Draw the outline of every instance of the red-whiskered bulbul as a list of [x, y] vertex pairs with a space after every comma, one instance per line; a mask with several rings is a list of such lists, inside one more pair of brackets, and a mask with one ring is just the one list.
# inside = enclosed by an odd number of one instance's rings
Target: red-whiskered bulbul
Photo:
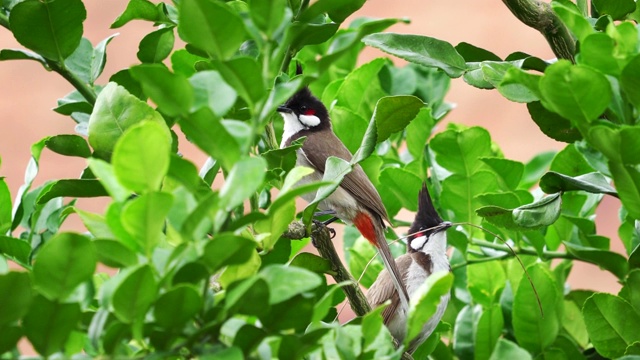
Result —
[[[423, 187], [419, 194], [419, 206], [413, 223], [409, 230], [407, 253], [397, 258], [396, 262], [402, 279], [407, 287], [408, 294], [412, 296], [431, 274], [440, 271], [450, 271], [450, 267], [446, 252], [447, 241], [445, 230], [451, 227], [451, 223], [440, 218], [431, 201], [427, 187], [423, 183]], [[391, 299], [391, 304], [384, 309], [382, 314], [384, 322], [394, 337], [401, 343], [406, 335], [408, 309], [399, 306], [399, 297], [387, 271], [383, 270], [369, 289], [367, 295], [367, 299], [372, 307], [376, 307]], [[409, 344], [407, 352], [412, 353], [433, 332], [443, 315], [449, 300], [449, 294], [442, 297], [435, 313], [424, 326], [419, 336]]]
[[[333, 156], [349, 161], [353, 158], [351, 153], [333, 132], [329, 115], [327, 110], [320, 100], [313, 96], [309, 89], [305, 87], [292, 96], [278, 111], [284, 119], [284, 132], [282, 137], [281, 148], [289, 146], [291, 142], [302, 137], [307, 137], [301, 148], [297, 150], [297, 165], [309, 167], [316, 171], [301, 180], [302, 183], [322, 180], [325, 169], [325, 163], [328, 157]], [[408, 308], [408, 296], [384, 235], [385, 222], [390, 223], [386, 210], [377, 191], [367, 176], [359, 165], [355, 165], [350, 173], [345, 176], [340, 186], [328, 197], [319, 204], [318, 209], [336, 212], [336, 216], [348, 224], [353, 224], [365, 238], [377, 248], [386, 267], [392, 275], [391, 280], [400, 296], [400, 300], [405, 308]], [[316, 193], [309, 193], [302, 197], [309, 202], [314, 199]]]

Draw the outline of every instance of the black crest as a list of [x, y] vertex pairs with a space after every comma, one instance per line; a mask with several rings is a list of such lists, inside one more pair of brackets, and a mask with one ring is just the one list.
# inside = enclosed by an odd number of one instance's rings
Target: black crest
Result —
[[[410, 226], [409, 233], [412, 234], [427, 229], [436, 227], [444, 222], [435, 209], [432, 202], [426, 183], [424, 183], [419, 194], [419, 199], [418, 209], [411, 227]], [[434, 231], [438, 231], [436, 228]]]

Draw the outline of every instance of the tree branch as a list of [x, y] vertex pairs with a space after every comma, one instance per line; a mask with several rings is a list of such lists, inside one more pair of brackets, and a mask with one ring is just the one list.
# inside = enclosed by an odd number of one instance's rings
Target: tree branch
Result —
[[[512, 255], [511, 249], [507, 246], [482, 240], [471, 239], [471, 243], [481, 247], [488, 248], [500, 251], [506, 252]], [[570, 253], [555, 251], [543, 251], [541, 258], [545, 259], [565, 259], [580, 260]], [[513, 252], [520, 255], [528, 255], [539, 256], [538, 252], [534, 249], [526, 248], [514, 248]]]
[[575, 62], [574, 56], [575, 52], [575, 42], [568, 30], [557, 16], [552, 10], [550, 4], [537, 0], [502, 0], [516, 18], [526, 25], [539, 31], [546, 39], [555, 55], [559, 58], [566, 59]]
[[51, 69], [59, 74], [75, 87], [78, 91], [91, 105], [95, 105], [96, 100], [97, 96], [95, 92], [89, 85], [79, 78], [72, 72], [65, 68], [65, 67], [54, 61], [46, 61]]

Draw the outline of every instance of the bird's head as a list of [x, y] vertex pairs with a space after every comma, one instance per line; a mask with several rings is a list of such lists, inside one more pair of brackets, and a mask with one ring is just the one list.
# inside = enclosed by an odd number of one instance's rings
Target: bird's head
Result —
[[314, 131], [330, 128], [330, 124], [329, 115], [327, 109], [318, 98], [312, 95], [307, 86], [295, 93], [284, 105], [278, 107], [277, 111], [281, 114], [285, 123], [285, 132], [290, 136], [303, 130]]
[[429, 194], [426, 184], [424, 184], [419, 194], [419, 200], [418, 209], [413, 222], [409, 230], [409, 234], [414, 234], [408, 237], [409, 252], [421, 251], [429, 241], [437, 236], [444, 236], [444, 231], [453, 225], [448, 221], [443, 221], [435, 209]]

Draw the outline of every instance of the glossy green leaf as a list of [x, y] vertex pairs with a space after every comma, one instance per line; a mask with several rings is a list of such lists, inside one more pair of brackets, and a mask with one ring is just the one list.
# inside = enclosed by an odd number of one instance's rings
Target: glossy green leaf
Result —
[[23, 326], [26, 336], [37, 352], [44, 356], [48, 356], [60, 351], [64, 346], [71, 333], [79, 324], [81, 313], [80, 305], [77, 303], [63, 303], [56, 301], [49, 300], [41, 296], [37, 296], [32, 302], [28, 313], [23, 320]]
[[588, 299], [585, 303], [582, 311], [591, 341], [600, 355], [610, 358], [616, 358], [623, 355], [626, 347], [637, 341], [640, 341], [640, 316], [636, 313], [628, 302], [614, 295], [603, 293], [596, 293]]
[[441, 202], [443, 207], [453, 211], [454, 217], [449, 220], [456, 221], [461, 221], [475, 223], [477, 219], [476, 210], [481, 207], [481, 203], [477, 196], [484, 193], [495, 191], [497, 186], [498, 181], [494, 173], [487, 171], [479, 171], [467, 177], [462, 175], [456, 174], [450, 176], [445, 179], [442, 184], [443, 190], [441, 196]]
[[99, 94], [89, 121], [89, 143], [94, 150], [99, 156], [109, 158], [117, 141], [124, 132], [130, 127], [145, 120], [155, 122], [164, 125], [164, 119], [147, 104], [129, 93], [122, 87], [117, 85], [116, 83], [110, 82]]
[[633, 57], [629, 62], [622, 71], [622, 75], [620, 78], [620, 83], [623, 90], [629, 99], [629, 100], [636, 108], [640, 108], [640, 55]]
[[227, 177], [225, 183], [220, 191], [220, 206], [226, 211], [231, 210], [253, 195], [262, 184], [267, 166], [265, 160], [259, 157], [248, 157], [237, 161]]
[[[15, 261], [23, 266], [28, 267], [30, 263], [29, 259], [31, 252], [31, 246], [28, 242], [23, 240], [5, 236], [0, 235], [0, 254], [5, 257], [6, 257]], [[8, 227], [10, 227], [11, 223], [8, 223]]]
[[[529, 103], [540, 100], [540, 91], [539, 87], [541, 76], [533, 74], [511, 66], [507, 68], [507, 70], [495, 85], [499, 92], [506, 98], [512, 101]], [[482, 67], [484, 73], [490, 72], [490, 67]]]
[[359, 235], [355, 242], [352, 246], [345, 250], [348, 254], [348, 262], [349, 270], [356, 279], [359, 279], [359, 283], [364, 287], [369, 288], [377, 278], [380, 272], [384, 267], [381, 260], [377, 259], [377, 254], [375, 248], [370, 245], [365, 238]]
[[430, 141], [430, 148], [436, 153], [436, 160], [439, 165], [454, 173], [469, 176], [480, 170], [484, 166], [483, 162], [477, 160], [483, 157], [488, 157], [492, 155], [491, 148], [491, 140], [488, 131], [483, 128], [477, 127], [473, 127], [460, 131], [448, 130], [438, 134]]
[[0, 291], [4, 294], [11, 294], [11, 296], [5, 296], [0, 299], [0, 329], [4, 326], [20, 319], [28, 312], [32, 297], [31, 281], [28, 273], [22, 272], [8, 272], [10, 273], [0, 275]]
[[214, 236], [212, 240], [208, 242], [204, 249], [202, 260], [212, 273], [214, 273], [224, 266], [241, 264], [246, 262], [250, 259], [252, 254], [256, 251], [256, 243], [246, 238], [229, 234], [223, 234]]
[[17, 3], [10, 12], [9, 20], [13, 34], [18, 42], [48, 59], [62, 61], [72, 54], [81, 41], [83, 30], [83, 23], [86, 17], [86, 10], [81, 0], [75, 0], [42, 2], [35, 0], [28, 0]]
[[301, 17], [301, 21], [309, 21], [326, 12], [333, 21], [337, 23], [343, 22], [348, 16], [352, 14], [364, 5], [365, 0], [350, 0], [346, 1], [336, 0], [320, 0], [315, 2], [302, 13]]
[[406, 139], [407, 149], [414, 158], [421, 158], [424, 154], [425, 146], [435, 124], [435, 121], [433, 117], [431, 108], [427, 107], [423, 107], [413, 121], [408, 124], [406, 128]]
[[189, 113], [193, 102], [193, 90], [188, 81], [183, 75], [171, 73], [163, 64], [144, 64], [133, 67], [129, 70], [133, 77], [140, 83], [145, 94], [147, 95], [157, 104], [160, 111], [170, 116], [183, 116]]
[[629, 302], [636, 312], [640, 313], [640, 269], [632, 269], [627, 276], [623, 287], [620, 291], [619, 296]]
[[564, 307], [562, 323], [563, 329], [569, 333], [576, 341], [581, 346], [586, 347], [588, 343], [589, 339], [584, 319], [581, 312], [581, 308], [574, 301], [564, 300]]
[[269, 287], [265, 280], [261, 277], [253, 277], [238, 283], [232, 284], [229, 289], [225, 298], [224, 309], [231, 314], [238, 313], [246, 315], [262, 316], [270, 311], [269, 297], [270, 291]]
[[422, 329], [427, 322], [435, 313], [438, 305], [441, 301], [441, 297], [449, 294], [453, 281], [453, 274], [447, 271], [432, 273], [427, 279], [416, 291], [412, 296], [412, 300], [409, 307], [407, 326], [407, 334], [404, 341], [404, 345], [408, 345], [415, 337], [419, 335]]
[[[562, 299], [558, 286], [551, 273], [542, 262], [528, 266], [527, 270], [537, 291], [536, 295], [524, 274], [514, 296], [513, 311], [513, 325], [515, 336], [518, 341], [519, 345], [531, 352], [539, 353], [553, 343], [558, 333], [560, 326], [557, 310], [557, 303]], [[537, 295], [540, 299], [544, 315], [541, 314], [538, 304]]]
[[158, 291], [158, 285], [152, 269], [149, 265], [142, 265], [126, 275], [118, 285], [113, 292], [111, 303], [112, 303], [114, 313], [119, 320], [128, 324], [142, 319], [156, 299]]
[[346, 107], [347, 108], [368, 120], [373, 115], [372, 110], [382, 96], [386, 95], [380, 87], [378, 78], [378, 74], [384, 66], [386, 59], [379, 58], [361, 66], [349, 74], [342, 83], [336, 95], [337, 105]]
[[160, 296], [155, 303], [154, 308], [154, 318], [159, 325], [166, 329], [176, 329], [183, 325], [200, 311], [202, 304], [202, 300], [200, 294], [194, 287], [187, 285], [181, 285], [170, 290]]
[[97, 251], [97, 258], [99, 262], [107, 266], [115, 268], [123, 268], [133, 266], [138, 263], [137, 255], [131, 250], [120, 242], [115, 240], [99, 239], [92, 241]]
[[389, 138], [393, 133], [404, 130], [409, 123], [415, 118], [420, 110], [425, 104], [418, 98], [414, 96], [392, 96], [380, 98], [377, 103], [374, 112], [372, 121], [376, 121], [377, 135], [377, 142], [382, 142]]
[[576, 37], [581, 42], [589, 35], [595, 32], [595, 31], [587, 19], [582, 14], [575, 4], [569, 1], [553, 1], [551, 4], [553, 11], [559, 16], [562, 21]]
[[130, 21], [135, 19], [144, 20], [155, 22], [159, 22], [166, 19], [160, 7], [147, 0], [130, 0], [124, 12], [111, 24], [110, 28], [117, 28], [121, 27]]
[[[475, 311], [473, 306], [467, 304], [461, 309], [456, 318], [453, 336], [453, 350], [455, 355], [459, 358], [464, 360], [473, 359], [474, 357], [474, 318], [477, 322], [477, 311]], [[480, 308], [479, 304], [476, 308]]]
[[616, 189], [625, 208], [633, 218], [640, 219], [640, 171], [635, 166], [629, 165], [625, 165], [612, 161], [608, 163], [611, 171]]
[[552, 111], [547, 110], [539, 101], [527, 103], [527, 109], [531, 117], [543, 133], [554, 140], [571, 143], [582, 139], [582, 134], [572, 125], [570, 121]]
[[597, 10], [600, 15], [607, 15], [611, 16], [615, 20], [623, 20], [627, 14], [634, 12], [636, 9], [636, 5], [635, 1], [631, 0], [619, 0], [615, 1], [609, 0], [594, 0], [593, 5]]
[[496, 303], [491, 307], [485, 309], [480, 317], [476, 326], [476, 335], [474, 343], [474, 348], [475, 354], [474, 359], [479, 360], [486, 360], [490, 358], [499, 339], [501, 337], [504, 325], [503, 313], [500, 305]]
[[265, 280], [269, 286], [270, 291], [269, 304], [278, 304], [295, 296], [314, 289], [321, 285], [322, 281], [319, 275], [307, 270], [300, 268], [277, 265], [273, 265], [262, 270], [260, 274]]
[[542, 96], [542, 104], [548, 109], [572, 121], [574, 125], [582, 126], [598, 118], [608, 106], [612, 97], [609, 81], [600, 73], [589, 68], [575, 65], [566, 60], [560, 60], [547, 68], [544, 76], [539, 83]]
[[[331, 285], [330, 289], [326, 292], [323, 295], [316, 303], [314, 309], [313, 315], [312, 322], [322, 321], [329, 313], [331, 308], [337, 305], [344, 300], [344, 293], [342, 293], [342, 286], [346, 286], [345, 282], [340, 284]], [[371, 313], [364, 316], [368, 317]], [[373, 310], [373, 312], [377, 310]]]
[[384, 203], [388, 213], [392, 217], [396, 215], [401, 208], [405, 208], [411, 211], [417, 211], [417, 205], [418, 193], [422, 183], [422, 179], [410, 172], [400, 168], [394, 168], [390, 167], [383, 170], [380, 174], [379, 179], [382, 199]]
[[23, 336], [23, 330], [19, 326], [15, 325], [9, 325], [7, 326], [0, 326], [0, 331], [4, 335], [0, 339], [0, 352], [5, 353], [12, 350], [12, 349], [16, 348], [19, 341]]
[[54, 300], [63, 300], [74, 291], [77, 286], [86, 281], [90, 280], [96, 268], [97, 260], [96, 249], [88, 238], [79, 234], [71, 233], [61, 233], [48, 240], [38, 253], [36, 261], [33, 267], [33, 274], [34, 288], [49, 299]]
[[194, 99], [191, 111], [196, 111], [203, 107], [208, 107], [218, 117], [224, 116], [234, 105], [238, 96], [236, 90], [224, 81], [219, 73], [215, 71], [202, 71], [190, 76], [189, 81], [194, 90]]
[[254, 24], [269, 36], [280, 26], [285, 14], [286, 0], [252, 0], [249, 2], [250, 10], [250, 15]]
[[36, 201], [37, 204], [45, 204], [50, 200], [59, 197], [88, 198], [95, 197], [107, 196], [108, 194], [103, 185], [98, 180], [92, 179], [64, 179], [55, 181], [49, 184], [46, 189], [41, 192]]
[[520, 347], [516, 344], [508, 340], [501, 338], [497, 342], [493, 352], [491, 355], [490, 360], [518, 359], [521, 360], [531, 360], [532, 358], [531, 354], [524, 349]]
[[163, 236], [163, 229], [165, 225], [165, 218], [168, 213], [174, 197], [170, 194], [162, 192], [148, 192], [127, 203], [122, 210], [121, 220], [123, 228], [134, 238], [138, 247], [145, 255], [150, 256], [155, 248], [160, 242]]
[[111, 197], [118, 201], [125, 201], [132, 193], [124, 187], [118, 180], [116, 176], [112, 165], [102, 160], [95, 158], [89, 158], [88, 161], [89, 167], [93, 174], [97, 177]]
[[586, 174], [572, 177], [552, 171], [546, 174], [541, 178], [540, 185], [541, 189], [549, 194], [564, 191], [570, 191], [581, 190], [598, 194], [598, 193], [611, 195], [617, 197], [617, 193], [614, 187], [610, 185], [609, 181], [599, 172], [593, 172]]
[[332, 122], [332, 126], [335, 133], [351, 153], [355, 153], [362, 142], [368, 123], [364, 118], [354, 111], [342, 106], [336, 106], [330, 109], [330, 115]]
[[206, 0], [186, 0], [180, 2], [179, 9], [179, 22], [178, 31], [182, 39], [196, 47], [203, 50], [213, 58], [224, 60], [229, 58], [234, 55], [244, 40], [246, 31], [242, 19], [224, 3], [217, 2]]
[[0, 234], [6, 234], [7, 230], [11, 229], [12, 221], [12, 203], [11, 194], [8, 186], [4, 178], [0, 177]]
[[466, 62], [479, 62], [488, 60], [491, 61], [501, 61], [500, 57], [489, 51], [485, 49], [477, 47], [471, 44], [464, 42], [462, 42], [455, 46], [455, 50], [464, 58]]
[[455, 49], [452, 45], [444, 41], [424, 36], [389, 33], [370, 34], [362, 39], [365, 44], [379, 49], [390, 54], [414, 63], [429, 67], [435, 67], [444, 71], [451, 77], [460, 77], [466, 69], [465, 60]]
[[586, 247], [565, 241], [564, 243], [567, 250], [570, 253], [580, 260], [589, 262], [597, 265], [613, 274], [620, 279], [623, 279], [626, 275], [629, 269], [629, 265], [625, 257], [618, 253], [594, 248]]
[[513, 221], [520, 226], [531, 228], [550, 225], [556, 221], [560, 215], [562, 200], [559, 194], [554, 194], [545, 197], [534, 203], [522, 206], [513, 210]]
[[0, 49], [0, 61], [13, 60], [31, 60], [39, 62], [46, 70], [50, 70], [49, 66], [46, 59], [41, 56], [37, 54], [27, 50], [9, 49]]
[[144, 63], [159, 63], [168, 57], [173, 49], [175, 39], [173, 29], [172, 27], [165, 27], [167, 28], [162, 28], [148, 34], [141, 40], [137, 54], [139, 60]]
[[494, 261], [470, 265], [466, 267], [467, 273], [467, 279], [468, 289], [475, 303], [482, 305], [486, 309], [490, 309], [493, 305], [498, 304], [500, 295], [506, 283], [506, 278], [504, 270], [499, 262]]
[[159, 189], [168, 170], [170, 161], [169, 155], [171, 148], [171, 139], [166, 127], [155, 122], [145, 121], [130, 128], [126, 131], [117, 143], [114, 150], [112, 163], [115, 174], [120, 183], [132, 191], [142, 193], [153, 191]]
[[581, 62], [594, 68], [606, 74], [619, 77], [621, 72], [621, 68], [619, 63], [614, 54], [615, 40], [605, 33], [595, 33], [586, 37], [580, 47], [580, 56]]
[[61, 134], [50, 137], [46, 140], [45, 145], [47, 148], [56, 153], [67, 156], [75, 156], [85, 158], [91, 156], [91, 151], [86, 141], [83, 137], [76, 135]]
[[310, 253], [306, 252], [302, 252], [293, 258], [290, 263], [290, 266], [300, 267], [319, 274], [332, 272], [332, 265], [330, 261], [317, 255]]
[[266, 92], [262, 76], [262, 71], [260, 65], [255, 59], [248, 57], [237, 57], [224, 62], [220, 61], [215, 62], [215, 68], [223, 78], [238, 94], [242, 98], [251, 105], [258, 103], [264, 97]]
[[524, 165], [519, 162], [507, 159], [495, 157], [489, 157], [485, 158], [480, 158], [480, 160], [489, 166], [497, 175], [501, 186], [506, 190], [515, 190], [520, 182], [524, 169]]
[[308, 45], [314, 45], [321, 44], [329, 40], [339, 30], [339, 24], [333, 22], [317, 24], [318, 23], [293, 22], [289, 28], [288, 36], [292, 39], [290, 41], [292, 47], [299, 48]]

